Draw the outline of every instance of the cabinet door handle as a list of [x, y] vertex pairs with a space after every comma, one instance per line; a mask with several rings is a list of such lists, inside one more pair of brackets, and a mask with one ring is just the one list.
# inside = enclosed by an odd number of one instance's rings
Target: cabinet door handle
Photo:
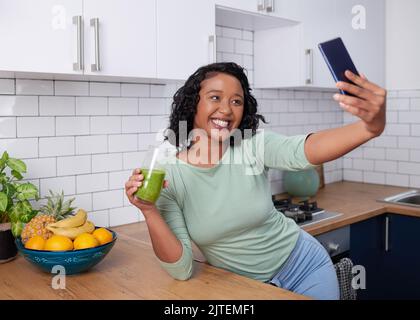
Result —
[[258, 11], [264, 11], [266, 7], [265, 6], [265, 1], [267, 0], [258, 0], [258, 4], [257, 7]]
[[83, 30], [83, 23], [82, 16], [73, 16], [72, 20], [73, 24], [75, 24], [77, 28], [77, 60], [73, 65], [73, 70], [76, 71], [83, 71], [84, 67], [84, 51]]
[[389, 216], [386, 216], [385, 219], [385, 252], [389, 252], [389, 227], [390, 221]]
[[99, 18], [93, 18], [90, 20], [90, 24], [94, 29], [94, 41], [95, 47], [94, 51], [95, 59], [95, 63], [91, 65], [91, 71], [99, 71], [101, 70], [100, 59], [100, 55], [99, 36]]
[[274, 0], [268, 0], [268, 5], [266, 7], [266, 11], [269, 12], [274, 12]]
[[307, 49], [305, 50], [306, 60], [306, 75], [305, 84], [308, 85], [313, 84], [313, 50], [311, 49]]
[[208, 39], [209, 41], [209, 63], [215, 63], [217, 59], [217, 53], [216, 42], [217, 40], [216, 35], [210, 35]]

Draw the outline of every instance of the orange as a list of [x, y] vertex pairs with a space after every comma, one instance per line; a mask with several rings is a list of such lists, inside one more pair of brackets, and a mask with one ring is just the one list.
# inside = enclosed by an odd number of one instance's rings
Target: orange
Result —
[[43, 250], [45, 245], [45, 239], [41, 236], [37, 235], [37, 236], [32, 237], [26, 242], [25, 247], [26, 249], [39, 250]]
[[70, 238], [64, 236], [58, 235], [54, 235], [46, 241], [44, 249], [46, 250], [53, 251], [65, 251], [72, 250], [73, 248], [73, 243]]
[[89, 233], [83, 233], [81, 234], [75, 238], [74, 243], [74, 248], [75, 250], [91, 248], [98, 246], [99, 244], [98, 240], [91, 234]]
[[98, 228], [93, 232], [93, 236], [97, 239], [101, 246], [112, 241], [113, 240], [113, 236], [111, 232], [108, 230], [104, 228]]

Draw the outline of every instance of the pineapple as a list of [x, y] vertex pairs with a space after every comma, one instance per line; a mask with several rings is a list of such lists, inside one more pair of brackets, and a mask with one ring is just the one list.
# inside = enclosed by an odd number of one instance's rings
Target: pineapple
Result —
[[47, 204], [41, 207], [39, 211], [38, 215], [31, 219], [29, 223], [27, 223], [22, 232], [21, 237], [22, 241], [24, 244], [32, 237], [37, 235], [41, 236], [46, 240], [52, 236], [52, 232], [46, 229], [48, 224], [54, 223], [67, 217], [73, 214], [75, 208], [71, 207], [71, 205], [75, 198], [72, 198], [64, 202], [64, 193], [59, 194], [55, 194], [50, 189], [50, 196], [47, 196]]

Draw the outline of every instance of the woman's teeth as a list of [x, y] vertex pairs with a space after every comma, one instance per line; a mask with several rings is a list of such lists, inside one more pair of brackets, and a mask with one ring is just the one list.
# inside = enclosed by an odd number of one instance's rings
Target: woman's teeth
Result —
[[212, 122], [218, 126], [225, 128], [227, 128], [229, 124], [229, 122], [227, 121], [225, 121], [217, 119], [212, 119]]

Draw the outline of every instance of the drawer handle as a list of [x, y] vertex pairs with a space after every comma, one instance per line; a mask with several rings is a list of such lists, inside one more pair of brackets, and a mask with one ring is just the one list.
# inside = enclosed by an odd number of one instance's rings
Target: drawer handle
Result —
[[94, 29], [94, 41], [95, 47], [94, 51], [95, 57], [95, 63], [91, 65], [91, 71], [99, 71], [101, 70], [100, 59], [100, 55], [99, 36], [99, 18], [93, 18], [90, 20], [90, 24]]
[[388, 216], [386, 216], [385, 219], [385, 252], [389, 252], [389, 228], [390, 220]]
[[306, 77], [305, 84], [309, 85], [312, 84], [313, 84], [313, 50], [311, 49], [307, 49], [305, 50], [306, 60]]
[[72, 20], [73, 24], [75, 24], [77, 28], [77, 60], [73, 65], [73, 70], [76, 71], [82, 71], [84, 68], [84, 47], [83, 42], [84, 44], [83, 37], [83, 23], [82, 16], [73, 16]]

